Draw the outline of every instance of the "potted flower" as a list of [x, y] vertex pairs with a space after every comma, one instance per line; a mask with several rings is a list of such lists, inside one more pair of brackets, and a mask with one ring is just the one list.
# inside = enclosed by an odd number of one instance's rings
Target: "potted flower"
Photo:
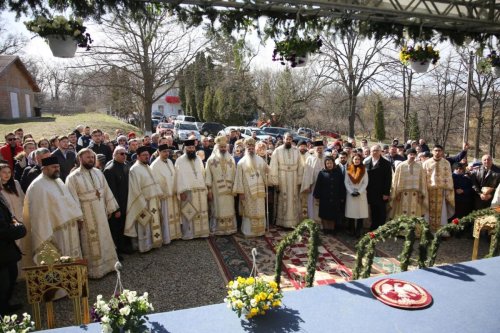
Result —
[[23, 22], [29, 31], [36, 33], [47, 40], [52, 52], [55, 57], [69, 58], [73, 57], [78, 46], [89, 50], [92, 40], [89, 33], [86, 33], [86, 29], [81, 18], [76, 19], [72, 18], [68, 19], [62, 16], [56, 16], [53, 18], [47, 18], [42, 15], [31, 21]]
[[30, 332], [35, 330], [35, 322], [31, 321], [31, 317], [28, 313], [23, 313], [23, 318], [19, 320], [16, 314], [9, 316], [0, 317], [0, 332], [4, 333], [10, 332], [21, 333], [25, 333]]
[[418, 44], [414, 46], [403, 47], [400, 53], [400, 61], [406, 66], [410, 65], [413, 71], [419, 73], [423, 73], [427, 71], [431, 62], [434, 66], [440, 58], [439, 51], [435, 50], [430, 44], [426, 44], [423, 46]]
[[296, 36], [290, 37], [282, 41], [275, 41], [275, 47], [272, 59], [274, 61], [280, 61], [282, 65], [285, 65], [287, 60], [289, 62], [291, 67], [302, 67], [306, 65], [309, 54], [316, 53], [322, 47], [322, 42], [319, 37], [313, 38], [305, 37], [307, 38], [302, 38]]
[[98, 295], [96, 302], [93, 306], [91, 313], [92, 319], [96, 322], [101, 322], [101, 331], [107, 333], [132, 332], [141, 332], [145, 323], [147, 318], [146, 314], [154, 310], [153, 306], [149, 301], [147, 292], [141, 296], [137, 296], [137, 292], [124, 289], [121, 293], [116, 294], [107, 302], [102, 299], [102, 295]]
[[478, 69], [479, 72], [483, 74], [487, 74], [491, 73], [495, 78], [500, 77], [500, 57], [497, 53], [497, 52], [493, 50], [487, 57], [480, 60], [477, 65]]
[[232, 281], [231, 280], [227, 286], [227, 296], [224, 300], [228, 307], [238, 314], [238, 318], [243, 314], [248, 320], [259, 315], [264, 315], [269, 309], [281, 306], [281, 301], [283, 294], [279, 291], [277, 283], [273, 281], [269, 282], [260, 277], [254, 277], [252, 276], [248, 278], [239, 277]]

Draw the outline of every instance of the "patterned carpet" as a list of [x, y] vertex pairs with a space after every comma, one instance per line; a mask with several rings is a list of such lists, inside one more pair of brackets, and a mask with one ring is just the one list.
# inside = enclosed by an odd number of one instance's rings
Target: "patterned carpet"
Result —
[[[209, 237], [208, 242], [222, 274], [226, 282], [238, 276], [249, 276], [251, 269], [251, 248], [256, 248], [258, 252], [257, 259], [257, 265], [259, 274], [270, 280], [273, 279], [275, 267], [275, 254], [274, 249], [277, 245], [289, 231], [273, 226], [264, 237], [246, 238], [241, 235]], [[355, 259], [355, 251], [336, 237], [329, 235], [321, 235], [322, 244], [319, 249], [319, 256], [314, 285], [321, 285], [349, 281], [352, 275], [351, 271], [354, 267]], [[300, 241], [287, 249], [284, 256], [281, 283], [282, 289], [286, 290], [303, 288], [307, 261], [307, 236], [303, 236]], [[372, 269], [372, 276], [389, 274], [399, 271], [399, 262], [379, 250]]]

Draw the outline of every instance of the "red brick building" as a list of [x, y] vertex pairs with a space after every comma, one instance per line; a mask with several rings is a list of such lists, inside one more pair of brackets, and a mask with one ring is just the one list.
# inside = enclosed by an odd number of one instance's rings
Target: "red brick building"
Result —
[[27, 69], [18, 56], [0, 55], [0, 119], [30, 118], [36, 115], [34, 113], [35, 102], [34, 93], [40, 92], [40, 89]]

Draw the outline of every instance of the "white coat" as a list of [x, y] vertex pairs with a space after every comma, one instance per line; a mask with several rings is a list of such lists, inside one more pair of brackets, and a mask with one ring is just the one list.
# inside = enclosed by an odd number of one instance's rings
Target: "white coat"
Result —
[[[358, 184], [353, 184], [346, 170], [345, 177], [346, 196], [345, 217], [349, 218], [358, 219], [368, 218], [369, 214], [368, 211], [368, 207], [367, 194], [366, 190], [368, 183], [368, 174], [366, 171], [362, 179]], [[361, 194], [356, 197], [350, 195], [357, 190]]]

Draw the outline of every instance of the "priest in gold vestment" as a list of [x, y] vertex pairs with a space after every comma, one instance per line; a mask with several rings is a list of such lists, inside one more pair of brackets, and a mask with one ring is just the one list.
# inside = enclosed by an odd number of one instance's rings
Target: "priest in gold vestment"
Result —
[[433, 158], [428, 159], [423, 163], [423, 167], [426, 173], [427, 187], [429, 202], [428, 207], [429, 211], [425, 218], [429, 222], [431, 231], [435, 232], [443, 225], [447, 224], [447, 220], [453, 215], [455, 210], [454, 189], [451, 166], [449, 162], [443, 157], [444, 152], [442, 146], [436, 145], [433, 149]]
[[412, 148], [407, 150], [407, 160], [398, 164], [393, 175], [391, 193], [391, 209], [390, 216], [391, 218], [403, 215], [414, 217], [422, 217], [427, 213], [428, 201], [426, 175], [425, 171], [420, 163], [416, 162], [417, 151]]
[[245, 156], [238, 162], [233, 192], [239, 196], [239, 211], [242, 217], [242, 225], [241, 230], [244, 236], [249, 237], [264, 235], [266, 230], [266, 203], [267, 171], [268, 167], [266, 162], [259, 156], [255, 154], [255, 141], [252, 137], [245, 140], [246, 149]]
[[277, 219], [276, 224], [283, 227], [289, 228], [293, 228], [299, 224], [300, 220], [301, 210], [299, 196], [299, 191], [303, 174], [303, 167], [300, 158], [300, 152], [296, 147], [292, 147], [292, 135], [289, 133], [285, 133], [285, 144], [275, 149], [271, 158], [269, 179], [270, 183], [276, 187], [279, 192], [277, 198], [278, 202]]
[[39, 266], [41, 262], [40, 254], [44, 248], [56, 251], [59, 256], [69, 256], [75, 258], [81, 258], [82, 256], [78, 227], [78, 223], [83, 220], [83, 214], [78, 201], [74, 199], [66, 186], [59, 177], [59, 171], [60, 167], [56, 157], [47, 157], [42, 160], [42, 174], [35, 179], [28, 188], [26, 193], [23, 210], [23, 220], [28, 222], [31, 226], [32, 240], [32, 251], [33, 261]]
[[227, 235], [236, 233], [237, 229], [234, 204], [233, 187], [236, 170], [236, 165], [232, 156], [227, 151], [228, 145], [226, 136], [220, 136], [215, 139], [216, 144], [213, 152], [207, 161], [205, 171], [205, 182], [208, 189], [208, 199], [211, 205], [210, 228], [215, 235]]
[[161, 209], [160, 199], [163, 195], [162, 189], [155, 179], [148, 163], [149, 159], [149, 147], [142, 146], [137, 149], [137, 160], [130, 169], [129, 174], [129, 190], [127, 204], [127, 213], [124, 234], [136, 240], [140, 252], [147, 252], [154, 248], [158, 248], [162, 246], [163, 241], [161, 225], [161, 217], [160, 213]]
[[67, 176], [66, 180], [66, 184], [70, 192], [75, 200], [79, 201], [83, 214], [83, 222], [80, 231], [81, 246], [84, 259], [87, 259], [88, 269], [88, 274], [90, 278], [100, 278], [113, 271], [114, 271], [114, 266], [118, 259], [114, 243], [111, 234], [107, 217], [119, 210], [119, 206], [112, 193], [102, 172], [98, 169], [94, 167], [95, 163], [95, 153], [87, 147], [79, 151], [78, 156], [80, 167], [76, 169]]
[[169, 158], [169, 154], [170, 152], [168, 144], [163, 144], [158, 147], [159, 156], [155, 159], [151, 165], [151, 169], [156, 181], [160, 186], [162, 191], [161, 202], [161, 219], [163, 238], [163, 244], [167, 244], [176, 239], [180, 239], [182, 235], [181, 231], [180, 214], [179, 202], [176, 191], [176, 171], [172, 162]]
[[304, 169], [301, 187], [301, 193], [307, 193], [307, 206], [308, 218], [313, 220], [321, 225], [321, 219], [318, 214], [319, 214], [319, 200], [314, 198], [313, 194], [318, 176], [320, 172], [325, 166], [324, 161], [325, 161], [323, 140], [318, 140], [313, 142], [315, 149], [314, 154], [308, 156], [304, 165]]
[[175, 166], [177, 174], [177, 193], [181, 203], [181, 211], [182, 239], [189, 239], [209, 236], [208, 208], [207, 197], [207, 190], [205, 182], [205, 172], [202, 161], [196, 154], [194, 139], [189, 139], [184, 142], [185, 153], [176, 160]]

